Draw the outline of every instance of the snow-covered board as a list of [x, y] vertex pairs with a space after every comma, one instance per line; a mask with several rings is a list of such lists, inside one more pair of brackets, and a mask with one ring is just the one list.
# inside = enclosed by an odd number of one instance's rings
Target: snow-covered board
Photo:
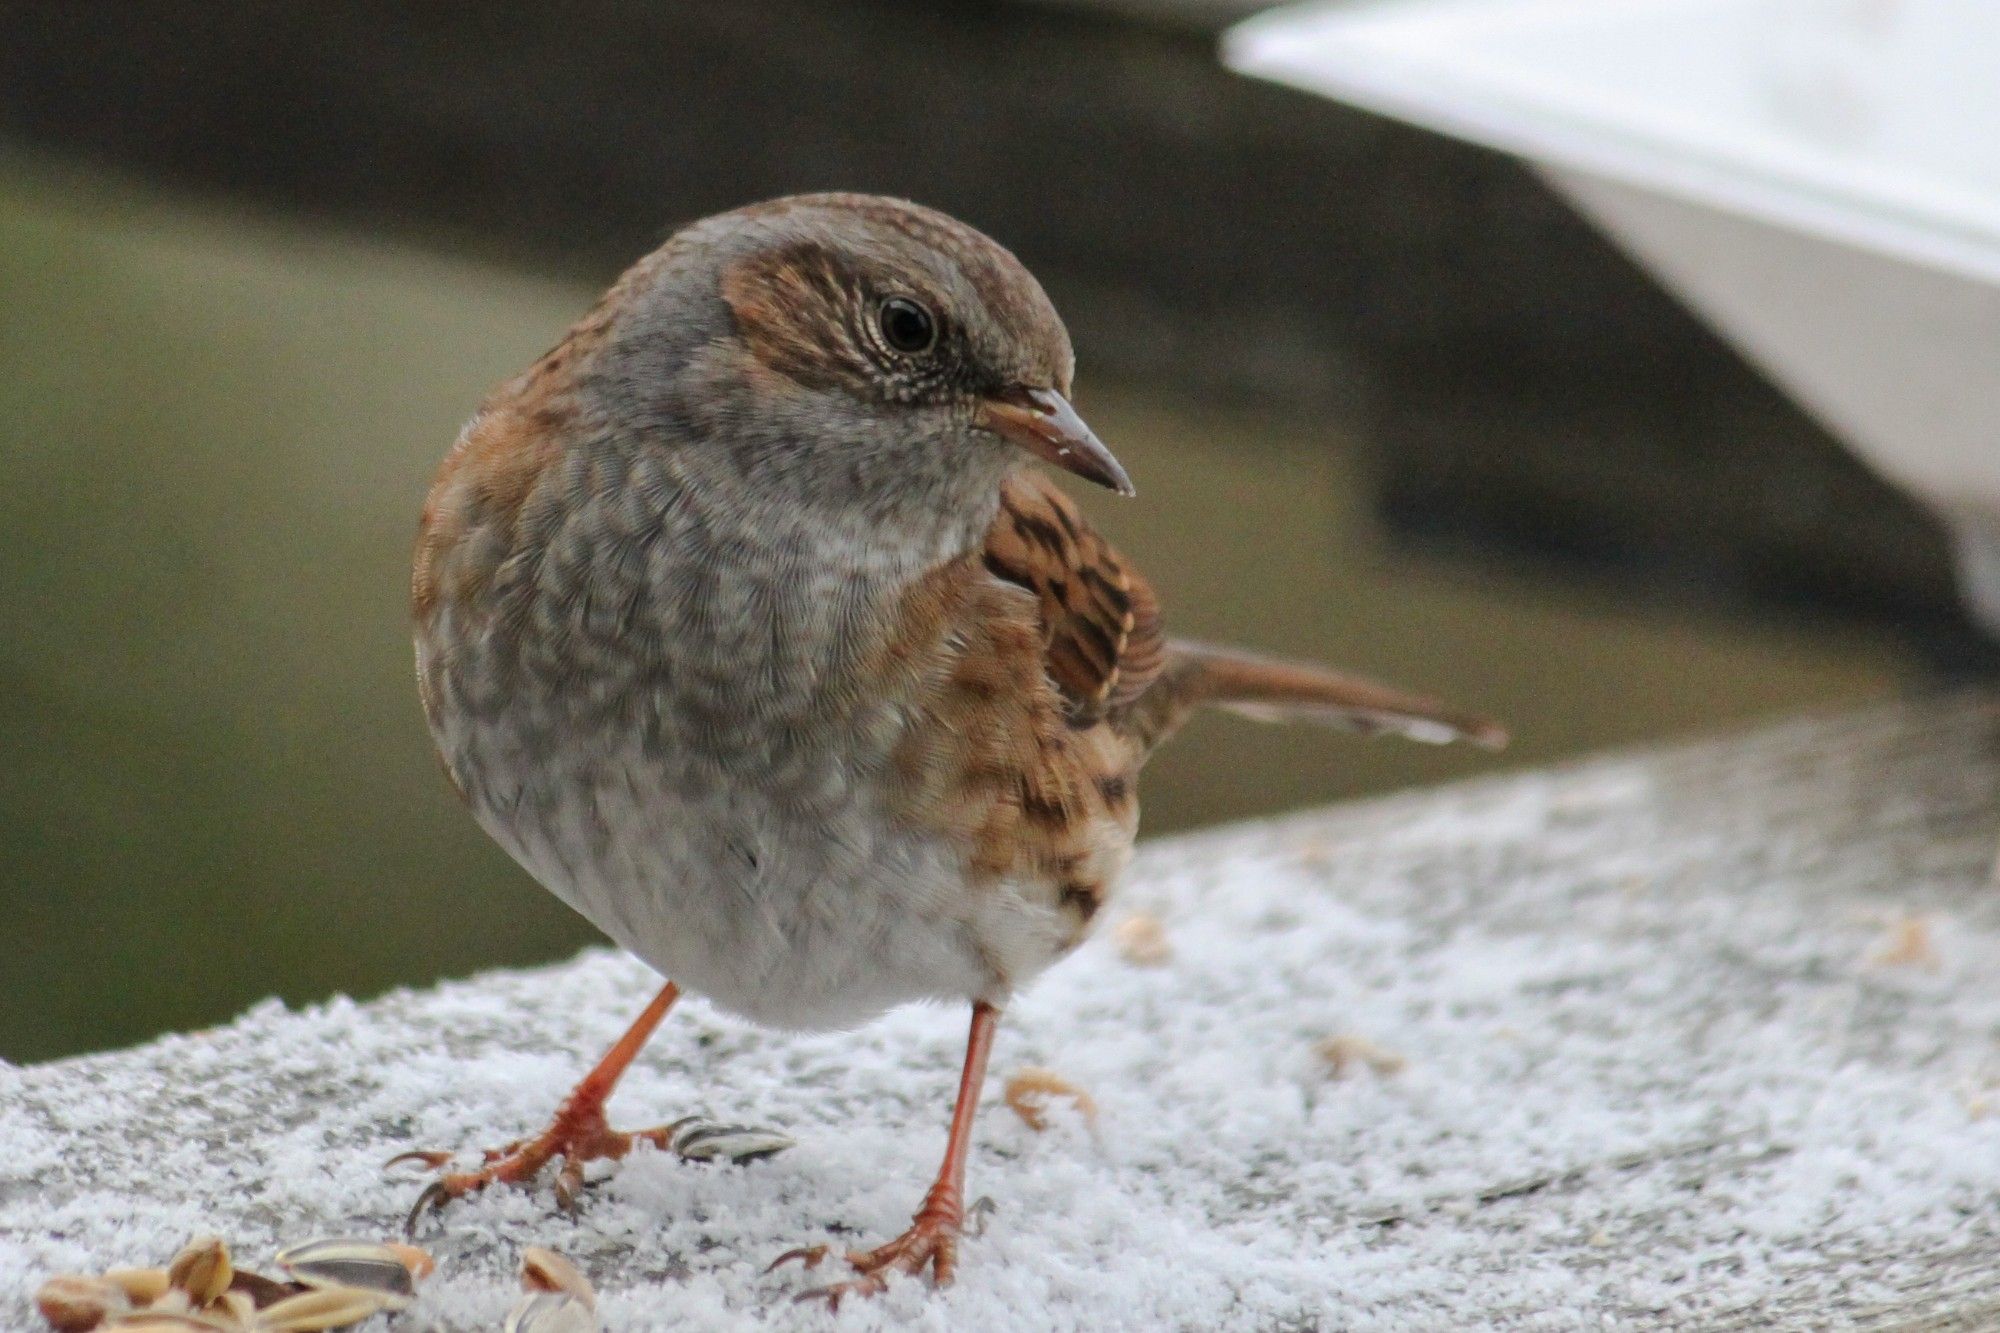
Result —
[[[1147, 846], [1103, 935], [1017, 1001], [1000, 1035], [969, 1183], [995, 1205], [948, 1292], [905, 1281], [880, 1300], [842, 1306], [838, 1326], [985, 1329], [2000, 1328], [2000, 892], [1988, 879], [2000, 826], [2000, 707], [1963, 696], [1418, 793]], [[34, 1068], [0, 1068], [0, 1326], [34, 1329], [29, 1294], [48, 1273], [163, 1262], [193, 1232], [219, 1232], [252, 1269], [282, 1245], [328, 1234], [392, 1237], [420, 1184], [381, 1173], [382, 1160], [409, 1147], [482, 1147], [530, 1129], [647, 999], [656, 979], [631, 960], [596, 951], [566, 965], [292, 1012], [268, 1003], [223, 1028]], [[767, 1034], [693, 1002], [676, 1011], [612, 1103], [618, 1122], [649, 1125], [696, 1111], [788, 1129], [799, 1146], [743, 1168], [636, 1155], [590, 1194], [578, 1221], [554, 1216], [548, 1193], [491, 1192], [432, 1221], [423, 1240], [441, 1266], [398, 1329], [492, 1330], [512, 1300], [519, 1248], [547, 1245], [585, 1266], [609, 1330], [826, 1326], [828, 1315], [790, 1300], [811, 1278], [764, 1265], [794, 1244], [881, 1239], [899, 1230], [937, 1163], [959, 1056], [961, 1013], [911, 1008], [849, 1035]], [[1038, 1133], [1002, 1102], [1000, 1084], [1023, 1065], [1050, 1068], [1095, 1099], [1094, 1121], [1058, 1099]], [[227, 966], [226, 945], [211, 959], [160, 959], [161, 967]]]

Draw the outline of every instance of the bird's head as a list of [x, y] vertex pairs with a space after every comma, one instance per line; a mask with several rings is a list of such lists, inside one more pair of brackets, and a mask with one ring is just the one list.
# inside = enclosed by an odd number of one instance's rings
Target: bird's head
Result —
[[1124, 469], [1069, 405], [1074, 357], [1068, 334], [1041, 286], [1013, 255], [982, 233], [939, 212], [903, 201], [862, 194], [788, 197], [709, 218], [682, 231], [614, 288], [615, 319], [604, 365], [617, 383], [655, 386], [660, 411], [735, 454], [749, 477], [771, 487], [866, 503], [884, 490], [912, 493], [990, 489], [1025, 453], [1126, 495], [1133, 491]]

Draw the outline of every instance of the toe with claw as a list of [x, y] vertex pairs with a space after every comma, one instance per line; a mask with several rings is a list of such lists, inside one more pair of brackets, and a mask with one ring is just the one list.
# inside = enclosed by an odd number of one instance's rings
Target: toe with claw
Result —
[[[929, 1269], [934, 1286], [949, 1286], [956, 1268], [959, 1242], [964, 1233], [965, 1210], [956, 1192], [934, 1188], [907, 1231], [886, 1244], [867, 1251], [849, 1251], [845, 1257], [855, 1276], [803, 1292], [794, 1299], [803, 1302], [823, 1302], [833, 1310], [848, 1296], [873, 1296], [887, 1289], [889, 1274], [897, 1272], [917, 1277]], [[773, 1263], [773, 1269], [795, 1258], [810, 1269], [828, 1257], [828, 1247], [822, 1245], [791, 1251]]]
[[[848, 1296], [871, 1296], [886, 1290], [892, 1271], [914, 1276], [930, 1271], [934, 1287], [949, 1285], [956, 1269], [959, 1241], [968, 1234], [977, 1235], [993, 1205], [982, 1197], [969, 1212], [976, 1228], [967, 1232], [968, 1212], [963, 1202], [966, 1164], [977, 1098], [983, 1083], [999, 1011], [993, 1004], [983, 1001], [974, 1003], [965, 1059], [944, 1158], [935, 1181], [905, 1233], [873, 1250], [847, 1252], [845, 1257], [854, 1277], [802, 1293], [796, 1300], [824, 1303], [834, 1309]], [[774, 1269], [795, 1259], [809, 1270], [825, 1260], [832, 1251], [826, 1245], [791, 1250], [770, 1265]]]
[[388, 1166], [409, 1163], [444, 1172], [419, 1195], [406, 1221], [406, 1231], [413, 1234], [425, 1216], [494, 1184], [530, 1185], [550, 1163], [561, 1160], [553, 1188], [559, 1208], [574, 1213], [585, 1189], [585, 1166], [593, 1160], [620, 1161], [642, 1143], [673, 1153], [687, 1160], [745, 1162], [769, 1156], [792, 1146], [793, 1140], [776, 1130], [715, 1122], [695, 1115], [662, 1126], [630, 1133], [611, 1129], [600, 1114], [570, 1112], [567, 1107], [545, 1134], [483, 1153], [483, 1165], [474, 1171], [445, 1171], [453, 1154], [431, 1151], [407, 1152], [389, 1161]]
[[387, 1164], [413, 1163], [443, 1173], [422, 1192], [406, 1220], [406, 1231], [413, 1234], [425, 1216], [493, 1184], [530, 1185], [551, 1162], [562, 1160], [554, 1186], [558, 1205], [566, 1212], [575, 1210], [585, 1185], [584, 1167], [594, 1160], [620, 1160], [643, 1142], [691, 1160], [744, 1162], [774, 1154], [792, 1145], [792, 1139], [776, 1131], [747, 1126], [718, 1124], [697, 1115], [631, 1134], [610, 1129], [604, 1107], [618, 1082], [681, 993], [677, 985], [667, 982], [625, 1033], [568, 1096], [548, 1130], [533, 1139], [519, 1139], [483, 1154], [483, 1165], [475, 1171], [447, 1171], [453, 1155], [434, 1151], [405, 1152]]

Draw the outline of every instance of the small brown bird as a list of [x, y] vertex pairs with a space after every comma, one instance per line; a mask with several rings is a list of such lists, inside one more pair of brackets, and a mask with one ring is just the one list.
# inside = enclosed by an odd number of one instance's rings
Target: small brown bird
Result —
[[817, 1295], [879, 1290], [892, 1270], [951, 1279], [962, 1224], [968, 1139], [998, 1016], [1010, 995], [1083, 940], [1128, 860], [1137, 824], [1136, 776], [1150, 752], [1198, 706], [1498, 745], [1499, 728], [1420, 698], [1323, 670], [1165, 638], [1153, 591], [1029, 459], [1131, 495], [1125, 470], [1070, 407], [1073, 348], [1043, 289], [1005, 248], [944, 214], [891, 198], [820, 194], [780, 199], [696, 222], [632, 268], [548, 354], [486, 401], [446, 459], [423, 512], [412, 581], [419, 691], [443, 763], [480, 824], [548, 889], [671, 980], [538, 1137], [492, 1152], [482, 1169], [441, 1175], [411, 1217], [495, 1182], [527, 1182], [560, 1157], [559, 1197], [573, 1200], [584, 1162], [670, 1141], [673, 1127], [621, 1135], [606, 1124], [604, 1101], [684, 986], [749, 1019], [796, 1030], [844, 1027], [919, 998], [970, 1002], [971, 1033], [943, 1166], [907, 1232], [877, 1249], [846, 1255], [854, 1275]]

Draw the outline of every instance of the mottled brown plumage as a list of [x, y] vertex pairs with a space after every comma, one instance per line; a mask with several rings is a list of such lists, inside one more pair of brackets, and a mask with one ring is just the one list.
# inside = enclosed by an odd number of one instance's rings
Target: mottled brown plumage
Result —
[[572, 1096], [549, 1131], [431, 1187], [418, 1212], [496, 1181], [523, 1181], [559, 1157], [572, 1187], [582, 1162], [671, 1134], [618, 1135], [604, 1123], [603, 1100], [683, 985], [757, 1020], [792, 1027], [840, 1027], [918, 997], [972, 1001], [974, 1021], [946, 1165], [909, 1233], [879, 1250], [849, 1256], [859, 1275], [824, 1294], [876, 1289], [888, 1270], [952, 1272], [967, 1140], [991, 1031], [1005, 999], [1084, 938], [1127, 862], [1138, 821], [1137, 778], [1148, 755], [1198, 705], [1494, 743], [1498, 730], [1420, 699], [1308, 667], [1167, 640], [1152, 589], [1049, 480], [1025, 466], [1031, 457], [1129, 494], [1124, 470], [1068, 406], [1072, 360], [1067, 334], [1038, 284], [1004, 249], [961, 223], [907, 203], [863, 196], [803, 196], [695, 223], [631, 269], [557, 347], [483, 405], [445, 461], [423, 512], [413, 582], [420, 695], [445, 768], [483, 826], [543, 884], [675, 981]]

